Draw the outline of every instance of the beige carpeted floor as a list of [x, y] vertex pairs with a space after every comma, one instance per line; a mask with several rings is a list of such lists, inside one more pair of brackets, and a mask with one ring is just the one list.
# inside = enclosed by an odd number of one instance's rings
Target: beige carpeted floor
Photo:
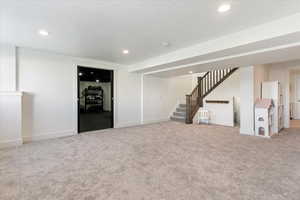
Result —
[[290, 127], [295, 128], [300, 128], [300, 120], [291, 120], [290, 123]]
[[187, 125], [175, 122], [161, 123], [130, 128], [114, 129], [91, 134], [82, 134], [77, 136], [25, 144], [17, 149], [0, 150], [0, 199], [43, 200], [150, 200], [236, 200], [300, 200], [300, 131], [296, 129], [285, 130], [281, 135], [272, 139], [264, 139], [256, 137], [240, 136], [237, 128], [199, 125]]

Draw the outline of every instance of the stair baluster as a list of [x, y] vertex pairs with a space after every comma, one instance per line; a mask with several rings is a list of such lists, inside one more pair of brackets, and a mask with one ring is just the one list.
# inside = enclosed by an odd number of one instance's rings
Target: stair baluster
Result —
[[191, 94], [186, 95], [186, 116], [185, 120], [187, 124], [191, 124], [193, 119], [199, 108], [199, 107], [203, 106], [203, 99], [219, 85], [238, 69], [239, 68], [227, 68], [229, 69], [215, 70], [206, 73], [203, 77], [199, 77], [198, 79], [198, 83], [194, 90], [193, 90]]

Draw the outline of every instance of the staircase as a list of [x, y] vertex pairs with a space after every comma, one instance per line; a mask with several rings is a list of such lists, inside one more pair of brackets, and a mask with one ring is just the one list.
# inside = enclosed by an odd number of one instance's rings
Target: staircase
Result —
[[228, 68], [226, 69], [209, 71], [202, 77], [198, 77], [198, 83], [196, 87], [194, 89], [191, 94], [186, 95], [186, 104], [181, 104], [179, 105], [171, 118], [171, 120], [179, 121], [184, 122], [187, 124], [191, 124], [195, 115], [197, 112], [199, 108], [203, 106], [203, 99], [209, 94], [219, 85], [234, 73], [238, 68]]
[[175, 112], [173, 112], [173, 116], [171, 116], [171, 120], [175, 121], [184, 122], [186, 121], [186, 104], [179, 104], [178, 107], [177, 107]]

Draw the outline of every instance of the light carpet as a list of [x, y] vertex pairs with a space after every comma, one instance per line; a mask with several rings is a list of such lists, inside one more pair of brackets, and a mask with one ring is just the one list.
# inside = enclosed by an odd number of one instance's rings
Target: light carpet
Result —
[[268, 139], [246, 136], [240, 136], [237, 128], [201, 125], [187, 125], [175, 122], [160, 123], [136, 127], [105, 130], [97, 133], [81, 134], [77, 136], [63, 138], [30, 143], [17, 148], [0, 150], [0, 200], [7, 200], [139, 200], [270, 200], [300, 200], [300, 136], [299, 129], [289, 129], [284, 131], [278, 136], [272, 139]]

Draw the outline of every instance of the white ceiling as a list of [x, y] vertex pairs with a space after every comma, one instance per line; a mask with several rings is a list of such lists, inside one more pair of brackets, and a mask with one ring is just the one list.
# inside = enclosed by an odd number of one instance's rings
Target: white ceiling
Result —
[[285, 48], [250, 54], [246, 54], [233, 57], [229, 58], [225, 58], [221, 60], [217, 60], [206, 63], [192, 64], [187, 67], [181, 67], [174, 69], [170, 70], [154, 71], [146, 73], [155, 76], [163, 78], [167, 78], [184, 75], [188, 75], [191, 70], [193, 73], [197, 73], [206, 72], [215, 69], [222, 69], [230, 67], [244, 67], [253, 65], [281, 63], [284, 62], [296, 61], [300, 59], [299, 54], [300, 50], [300, 46], [295, 46], [293, 47]]
[[[72, 0], [5, 0], [1, 4], [1, 36], [0, 41], [11, 43], [21, 46], [47, 50], [74, 56], [86, 57], [124, 64], [132, 64], [197, 43], [213, 39], [228, 34], [242, 30], [300, 12], [300, 0], [191, 0], [187, 1], [179, 0], [162, 0], [158, 1], [152, 0]], [[232, 3], [232, 9], [227, 13], [219, 14], [216, 9], [223, 1]], [[46, 39], [37, 34], [38, 29], [47, 29], [50, 34]], [[122, 49], [130, 49], [130, 55], [122, 55]], [[171, 47], [164, 47], [160, 44], [165, 41], [170, 42]]]

